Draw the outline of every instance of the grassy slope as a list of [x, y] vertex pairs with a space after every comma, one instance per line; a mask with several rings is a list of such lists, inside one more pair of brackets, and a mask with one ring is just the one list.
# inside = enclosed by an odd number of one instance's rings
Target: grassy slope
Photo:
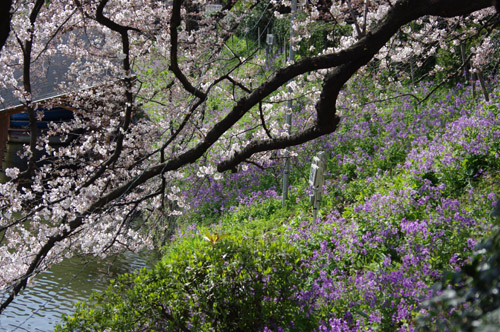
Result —
[[[402, 98], [396, 103], [358, 107], [344, 113], [341, 128], [334, 134], [299, 148], [294, 173], [290, 200], [286, 209], [282, 209], [279, 198], [262, 194], [268, 188], [265, 183], [250, 189], [244, 204], [232, 207], [222, 216], [201, 210], [189, 216], [190, 224], [179, 231], [174, 242], [165, 252], [164, 261], [152, 272], [143, 272], [142, 277], [126, 276], [103, 297], [97, 297], [104, 305], [81, 307], [74, 317], [68, 318], [68, 329], [94, 324], [131, 329], [174, 329], [180, 326], [194, 330], [229, 331], [233, 330], [302, 331], [314, 329], [318, 331], [411, 330], [417, 318], [426, 312], [421, 303], [432, 295], [431, 287], [445, 271], [458, 269], [467, 262], [476, 243], [496, 228], [489, 213], [500, 192], [500, 141], [499, 90], [493, 93], [491, 102], [486, 103], [473, 97], [470, 90], [457, 89], [438, 93], [425, 104], [417, 107], [408, 99]], [[309, 157], [321, 148], [330, 156], [327, 180], [319, 220], [311, 221], [307, 181]], [[127, 302], [142, 307], [135, 315], [127, 310]], [[228, 315], [227, 303], [240, 309], [234, 316]], [[135, 283], [135, 291], [126, 290]], [[426, 94], [424, 86], [417, 93]], [[261, 321], [258, 325], [250, 325], [255, 320]]]

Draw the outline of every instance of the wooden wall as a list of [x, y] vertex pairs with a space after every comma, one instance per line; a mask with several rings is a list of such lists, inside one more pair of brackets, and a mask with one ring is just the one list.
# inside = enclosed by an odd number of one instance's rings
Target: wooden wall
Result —
[[[8, 138], [8, 130], [10, 123], [10, 115], [23, 112], [26, 112], [26, 107], [22, 105], [19, 105], [14, 107], [7, 109], [0, 110], [0, 170], [2, 167], [2, 163], [7, 142]], [[65, 108], [74, 112], [77, 112], [77, 110], [73, 108], [67, 106], [60, 101], [63, 100], [60, 96], [56, 96], [61, 99], [58, 103], [51, 103], [49, 107], [60, 107]], [[53, 98], [47, 98], [47, 99], [39, 101], [35, 104], [35, 108], [42, 107], [46, 103], [53, 100]]]

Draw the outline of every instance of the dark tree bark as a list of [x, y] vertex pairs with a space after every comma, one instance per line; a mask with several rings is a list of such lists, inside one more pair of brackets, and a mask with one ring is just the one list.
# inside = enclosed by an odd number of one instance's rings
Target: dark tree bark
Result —
[[11, 14], [10, 9], [11, 11], [12, 0], [2, 0], [0, 3], [0, 52], [3, 47], [9, 35], [10, 31], [10, 24], [12, 15]]

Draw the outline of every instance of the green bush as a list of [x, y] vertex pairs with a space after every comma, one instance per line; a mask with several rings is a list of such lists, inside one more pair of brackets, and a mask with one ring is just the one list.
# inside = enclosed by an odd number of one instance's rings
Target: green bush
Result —
[[58, 327], [58, 331], [92, 331], [101, 330], [124, 331], [262, 331], [265, 327], [288, 326], [290, 331], [311, 330], [315, 323], [306, 317], [307, 309], [300, 305], [293, 295], [301, 286], [304, 271], [300, 268], [300, 253], [282, 238], [276, 238], [265, 240], [253, 240], [240, 236], [226, 237], [207, 233], [204, 237], [197, 236], [184, 238], [171, 248], [161, 263], [151, 270], [144, 270], [137, 274], [126, 274], [113, 283], [103, 294], [94, 294], [90, 303], [80, 303], [73, 315], [64, 318], [64, 326]]
[[420, 319], [419, 326], [421, 331], [428, 331], [428, 325], [437, 326], [433, 331], [498, 331], [500, 319], [500, 296], [498, 290], [500, 286], [500, 232], [496, 231], [493, 236], [483, 241], [478, 247], [470, 262], [461, 271], [445, 273], [442, 282], [436, 286], [440, 294], [424, 304], [428, 306], [429, 314]]

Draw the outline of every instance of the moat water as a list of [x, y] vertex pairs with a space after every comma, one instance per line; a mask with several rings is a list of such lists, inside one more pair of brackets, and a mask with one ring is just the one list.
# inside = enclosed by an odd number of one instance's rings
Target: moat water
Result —
[[[61, 322], [63, 315], [73, 313], [75, 302], [87, 300], [93, 291], [103, 291], [109, 284], [110, 280], [116, 278], [119, 274], [131, 272], [151, 267], [159, 260], [158, 254], [154, 252], [132, 253], [128, 252], [105, 259], [75, 257], [54, 265], [51, 269], [40, 274], [35, 278], [33, 284], [21, 292], [0, 316], [0, 332], [26, 331], [30, 332], [53, 331], [57, 324]], [[25, 161], [17, 156], [17, 152], [22, 148], [22, 144], [14, 144], [8, 143], [0, 174], [0, 182], [7, 181], [2, 170], [11, 167], [17, 167], [21, 169], [25, 167]], [[5, 293], [0, 292], [0, 301]]]
[[4, 332], [21, 331], [33, 332], [48, 331], [53, 331], [56, 325], [61, 322], [63, 314], [69, 314], [73, 311], [75, 302], [87, 300], [93, 291], [102, 291], [109, 285], [109, 281], [116, 278], [119, 274], [131, 272], [151, 267], [158, 261], [158, 255], [153, 252], [144, 252], [139, 254], [133, 253], [126, 253], [105, 259], [85, 258], [74, 258], [68, 259], [37, 276], [33, 284], [20, 293], [0, 316], [0, 331]]

